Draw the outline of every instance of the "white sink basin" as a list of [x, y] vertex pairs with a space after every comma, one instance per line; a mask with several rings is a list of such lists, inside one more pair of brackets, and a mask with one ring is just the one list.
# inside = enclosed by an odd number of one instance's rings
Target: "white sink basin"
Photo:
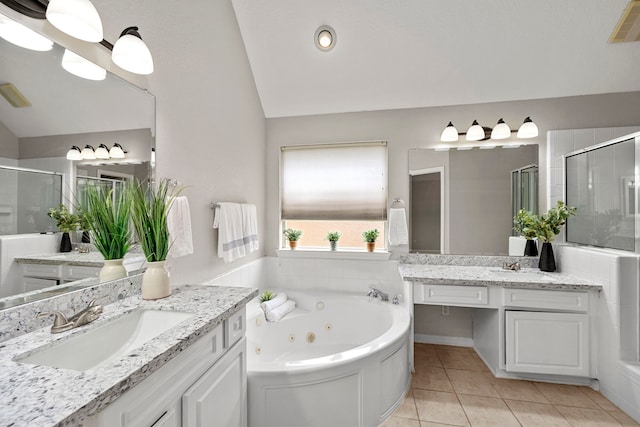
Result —
[[94, 370], [124, 355], [132, 352], [147, 342], [180, 323], [194, 316], [192, 313], [146, 309], [139, 309], [128, 314], [116, 318], [104, 324], [47, 348], [37, 351], [29, 356], [16, 360], [19, 362], [80, 371], [89, 371]]
[[492, 274], [502, 279], [522, 281], [530, 280], [536, 282], [552, 282], [556, 281], [556, 278], [542, 272], [528, 271], [501, 270], [492, 270]]

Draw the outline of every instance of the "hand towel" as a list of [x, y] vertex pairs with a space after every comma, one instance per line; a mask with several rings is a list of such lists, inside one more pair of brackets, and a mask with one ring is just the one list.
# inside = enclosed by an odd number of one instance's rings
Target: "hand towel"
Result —
[[179, 196], [174, 198], [169, 208], [167, 215], [167, 223], [170, 239], [170, 245], [169, 256], [175, 258], [191, 254], [193, 253], [193, 244], [190, 211], [187, 197], [183, 196]]
[[255, 205], [251, 204], [243, 204], [241, 205], [243, 221], [243, 240], [245, 245], [245, 249], [250, 253], [259, 249], [258, 235], [257, 210]]
[[215, 211], [213, 227], [218, 229], [218, 257], [223, 259], [226, 264], [246, 255], [243, 236], [242, 210], [240, 204], [234, 203], [228, 203], [219, 203]]
[[268, 312], [266, 315], [267, 320], [272, 322], [276, 322], [282, 319], [286, 315], [296, 309], [296, 303], [292, 300], [288, 300], [282, 304], [274, 309]]
[[389, 212], [389, 233], [388, 240], [390, 245], [393, 246], [408, 244], [408, 231], [405, 208], [391, 208]]
[[280, 293], [271, 299], [272, 300], [265, 301], [261, 303], [261, 307], [265, 313], [266, 314], [272, 310], [276, 308], [286, 302], [288, 298], [286, 294], [284, 293]]

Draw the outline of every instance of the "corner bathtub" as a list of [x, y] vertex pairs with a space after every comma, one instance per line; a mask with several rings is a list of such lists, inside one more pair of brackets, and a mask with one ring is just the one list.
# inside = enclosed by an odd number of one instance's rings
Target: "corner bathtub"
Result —
[[399, 406], [410, 384], [409, 348], [410, 316], [406, 309], [401, 306], [352, 294], [299, 292], [284, 290], [296, 303], [297, 309], [278, 322], [266, 322], [256, 298], [247, 305], [247, 334], [248, 416], [250, 427], [296, 427], [303, 426], [334, 427], [377, 426]]

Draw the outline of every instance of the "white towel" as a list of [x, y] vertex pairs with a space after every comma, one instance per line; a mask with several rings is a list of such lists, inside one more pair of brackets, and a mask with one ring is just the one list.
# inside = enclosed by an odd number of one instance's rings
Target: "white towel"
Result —
[[287, 300], [287, 301], [274, 309], [268, 312], [266, 315], [267, 320], [272, 322], [276, 322], [280, 320], [287, 314], [295, 310], [296, 306], [295, 302], [292, 300]]
[[258, 235], [257, 210], [255, 205], [251, 204], [243, 204], [241, 205], [243, 221], [243, 241], [245, 246], [245, 250], [250, 253], [259, 249]]
[[190, 211], [187, 197], [183, 196], [179, 196], [174, 198], [167, 214], [167, 225], [169, 233], [171, 245], [169, 251], [169, 255], [174, 258], [183, 256], [193, 254], [193, 244]]
[[271, 299], [272, 300], [265, 301], [261, 303], [261, 307], [265, 313], [266, 314], [272, 310], [276, 308], [286, 302], [288, 297], [285, 293], [280, 293]]
[[389, 218], [388, 222], [389, 226], [389, 234], [388, 238], [390, 246], [396, 246], [406, 244], [408, 244], [408, 230], [405, 209], [403, 208], [391, 208], [389, 212]]
[[246, 255], [243, 237], [243, 220], [241, 205], [236, 203], [219, 203], [215, 211], [213, 228], [218, 228], [218, 257], [223, 259], [226, 264]]

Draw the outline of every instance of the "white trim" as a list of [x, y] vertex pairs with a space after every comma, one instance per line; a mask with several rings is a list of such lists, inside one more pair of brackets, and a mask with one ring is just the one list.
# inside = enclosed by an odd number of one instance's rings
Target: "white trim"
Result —
[[391, 253], [387, 251], [377, 250], [373, 252], [369, 252], [364, 250], [341, 250], [333, 251], [329, 250], [296, 248], [295, 250], [285, 249], [276, 249], [277, 256], [283, 258], [304, 258], [327, 259], [369, 260], [376, 260], [377, 261], [390, 259]]
[[446, 345], [464, 347], [473, 347], [473, 339], [465, 337], [443, 336], [436, 335], [418, 334], [414, 334], [414, 342], [419, 343]]

